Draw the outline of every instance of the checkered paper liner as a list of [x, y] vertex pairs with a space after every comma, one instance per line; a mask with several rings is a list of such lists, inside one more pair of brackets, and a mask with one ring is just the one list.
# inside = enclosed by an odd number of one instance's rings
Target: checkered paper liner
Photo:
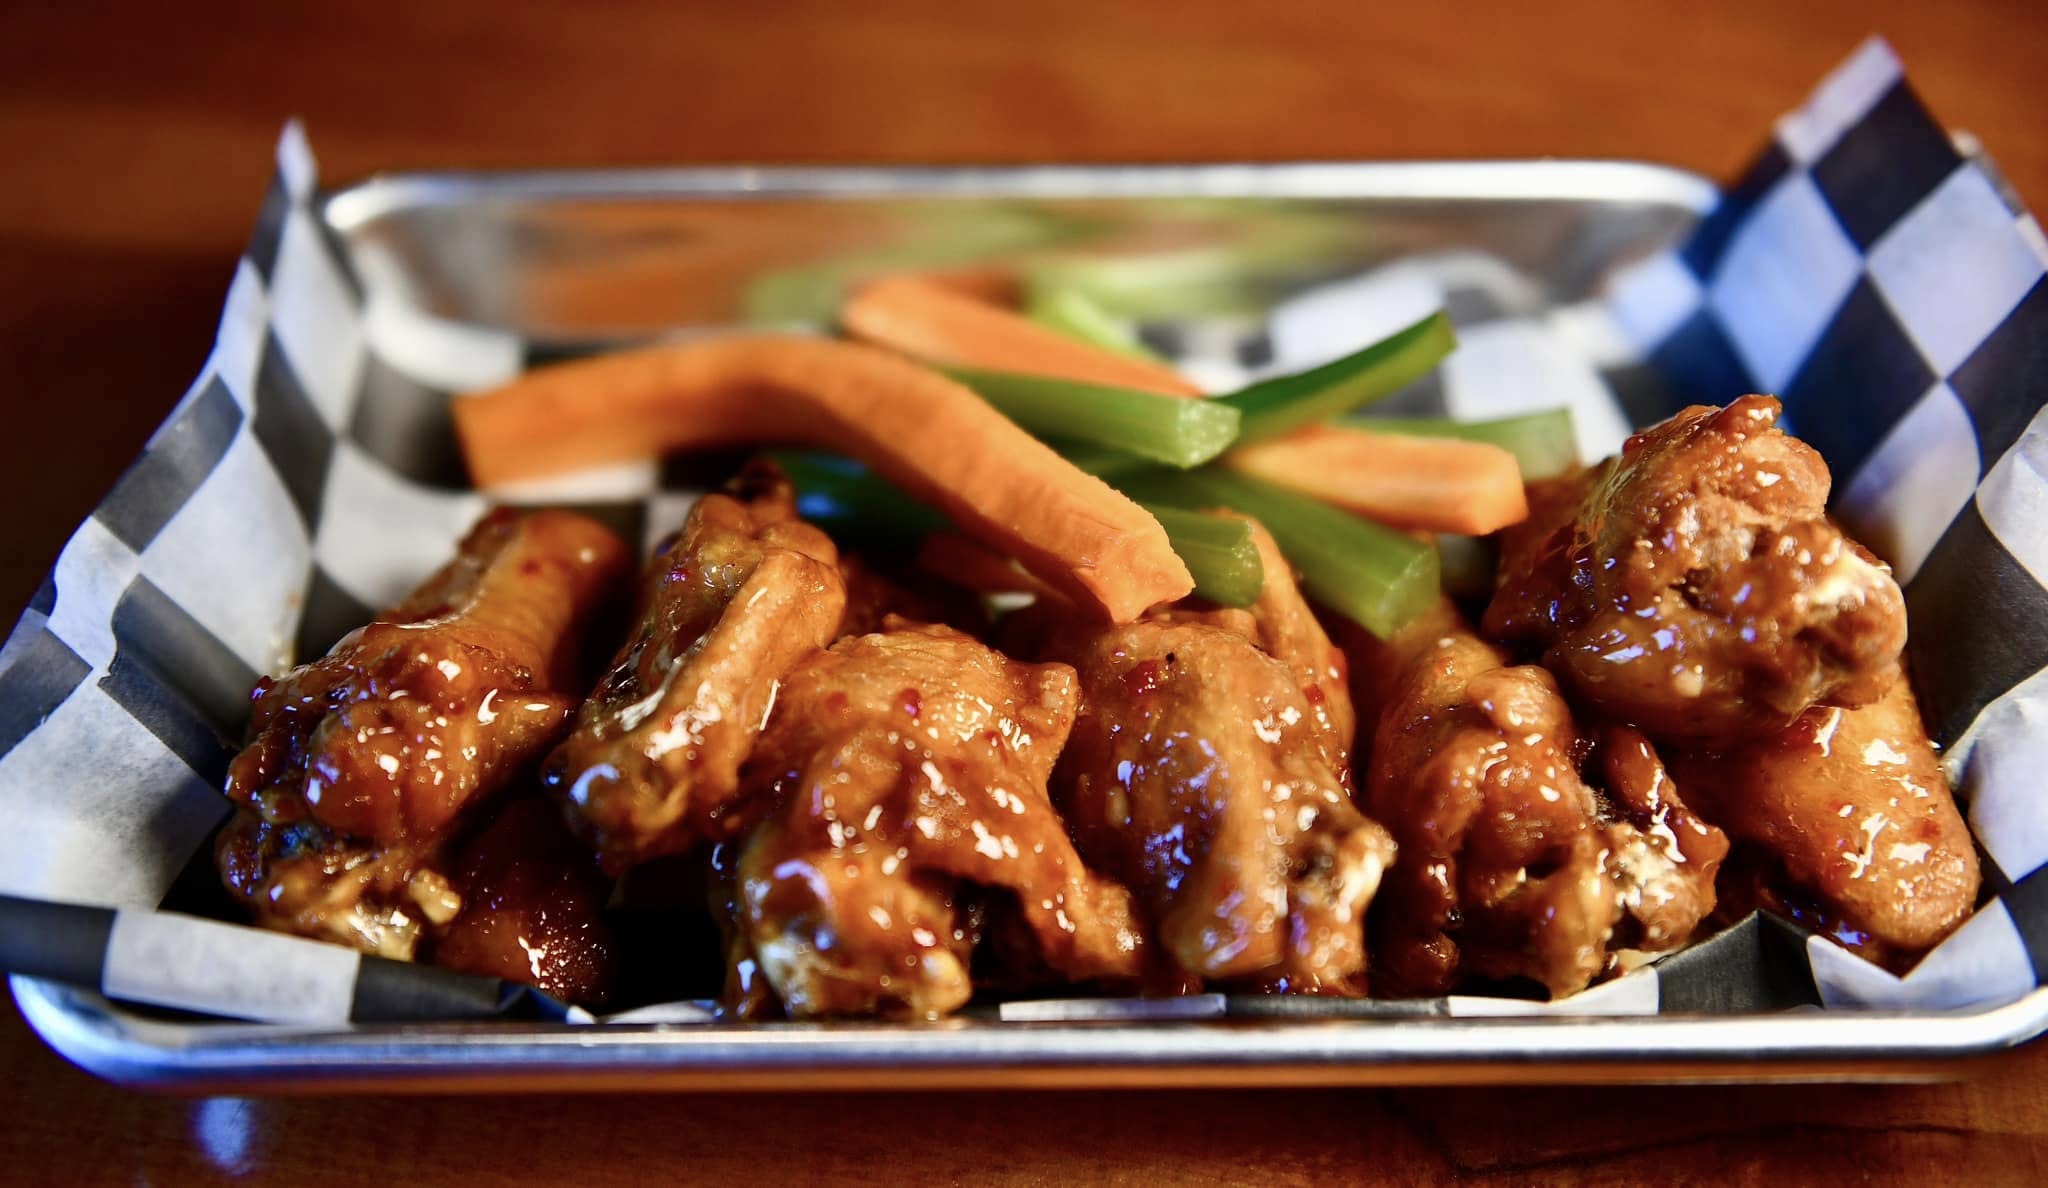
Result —
[[[1827, 80], [1680, 251], [1631, 267], [1599, 300], [1562, 307], [1489, 255], [1451, 253], [1415, 258], [1289, 299], [1255, 329], [1152, 325], [1146, 334], [1192, 373], [1216, 385], [1322, 362], [1439, 304], [1458, 322], [1462, 345], [1436, 374], [1391, 399], [1391, 410], [1479, 417], [1569, 404], [1588, 459], [1615, 451], [1632, 425], [1755, 390], [1781, 394], [1792, 424], [1834, 467], [1838, 513], [1896, 565], [1913, 619], [1912, 670], [1933, 733], [1943, 743], [1983, 851], [1992, 900], [1904, 978], [1765, 916], [1558, 1005], [1471, 998], [1400, 1004], [1202, 997], [1159, 1008], [1110, 1000], [1006, 1005], [1001, 1017], [1462, 1014], [1557, 1010], [1599, 1014], [1761, 1010], [1808, 1004], [1946, 1008], [2011, 998], [2044, 982], [2048, 959], [2048, 685], [2048, 241], [1984, 161], [1966, 158], [1918, 103], [1888, 46], [1873, 40]], [[435, 568], [487, 502], [468, 486], [446, 410], [454, 393], [503, 381], [551, 352], [502, 333], [433, 321], [366, 290], [317, 212], [313, 158], [296, 126], [280, 141], [276, 179], [230, 289], [215, 351], [191, 391], [67, 547], [0, 655], [0, 900], [5, 968], [95, 983], [117, 997], [227, 1015], [299, 1022], [448, 1014], [447, 973], [346, 956], [329, 947], [154, 911], [224, 817], [221, 784], [256, 676], [318, 653]], [[646, 464], [491, 493], [501, 499], [578, 507], [644, 544], [679, 524], [696, 492], [687, 464]], [[629, 1013], [632, 1019], [702, 1017], [678, 1003]], [[487, 985], [470, 1004], [518, 998]]]

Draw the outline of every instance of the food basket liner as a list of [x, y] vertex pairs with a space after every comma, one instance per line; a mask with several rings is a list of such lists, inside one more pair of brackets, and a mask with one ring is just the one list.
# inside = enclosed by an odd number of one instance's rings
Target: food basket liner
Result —
[[[1774, 918], [1754, 917], [1690, 949], [1556, 1005], [1472, 996], [1392, 1005], [1206, 997], [1162, 1005], [1094, 1000], [1009, 1005], [989, 1013], [1011, 1018], [1227, 1015], [1746, 1012], [1810, 1005], [1937, 1009], [2009, 1000], [2041, 984], [2048, 958], [2048, 565], [2048, 240], [1985, 160], [1959, 150], [1912, 93], [1889, 46], [1873, 39], [1827, 79], [1680, 249], [1618, 270], [1597, 300], [1556, 307], [1527, 279], [1482, 254], [1418, 256], [1289, 298], [1254, 327], [1147, 326], [1149, 339], [1216, 384], [1325, 361], [1432, 304], [1453, 312], [1462, 345], [1436, 374], [1391, 399], [1403, 411], [1475, 417], [1570, 404], [1589, 459], [1685, 404], [1777, 392], [1791, 428], [1821, 449], [1834, 471], [1837, 514], [1896, 567], [1911, 610], [1910, 671], [1984, 854], [1988, 901], [1964, 927], [1902, 978]], [[550, 351], [497, 331], [433, 320], [363, 286], [320, 214], [313, 158], [298, 126], [287, 127], [255, 235], [232, 280], [215, 349], [195, 384], [70, 543], [0, 653], [0, 951], [8, 969], [97, 985], [112, 997], [206, 1013], [304, 1024], [489, 1015], [587, 1019], [528, 991], [157, 909], [225, 815], [220, 789], [256, 676], [321, 652], [440, 563], [487, 503], [466, 481], [447, 413], [453, 393], [507, 379]], [[688, 466], [646, 464], [492, 493], [495, 498], [578, 507], [646, 546], [679, 523], [695, 493]], [[689, 1003], [630, 1012], [632, 1019], [703, 1017]]]

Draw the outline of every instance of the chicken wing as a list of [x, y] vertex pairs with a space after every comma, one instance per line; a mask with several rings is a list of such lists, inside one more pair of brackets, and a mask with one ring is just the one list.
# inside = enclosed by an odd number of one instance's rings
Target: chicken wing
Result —
[[592, 1006], [603, 1005], [615, 989], [618, 963], [613, 932], [602, 914], [611, 886], [588, 851], [566, 830], [558, 806], [547, 796], [522, 794], [510, 802], [481, 834], [460, 848], [448, 863], [453, 885], [463, 901], [460, 913], [437, 932], [430, 953], [434, 965], [529, 984], [569, 1001]]
[[1353, 721], [1341, 657], [1308, 611], [1269, 537], [1257, 530], [1267, 577], [1260, 601], [1251, 611], [1168, 609], [1131, 624], [1111, 627], [1066, 614], [1045, 629], [1040, 654], [1074, 664], [1082, 678], [1082, 710], [1055, 777], [1056, 795], [1083, 855], [1135, 889], [1151, 910], [1165, 961], [1187, 980], [1255, 985], [1285, 992], [1364, 993], [1364, 917], [1394, 848], [1386, 832], [1354, 808], [1346, 769]]
[[1633, 723], [1660, 740], [1724, 746], [1761, 731], [1781, 730], [1813, 704], [1861, 705], [1881, 695], [1895, 681], [1906, 632], [1903, 598], [1888, 569], [1825, 517], [1830, 475], [1818, 453], [1777, 428], [1780, 404], [1768, 396], [1746, 396], [1723, 408], [1694, 407], [1630, 439], [1619, 458], [1581, 477], [1577, 500], [1569, 489], [1537, 492], [1529, 523], [1504, 535], [1500, 583], [1482, 624], [1490, 637], [1544, 647], [1546, 662], [1573, 691], [1614, 718]]
[[1064, 665], [1018, 663], [950, 628], [890, 620], [884, 632], [842, 640], [793, 669], [748, 770], [777, 807], [745, 837], [736, 859], [738, 928], [765, 978], [794, 1017], [868, 1013], [933, 1018], [959, 1008], [972, 992], [968, 961], [979, 933], [977, 899], [1011, 896], [1047, 964], [1072, 981], [1131, 980], [1140, 973], [1144, 948], [1128, 892], [1084, 867], [1048, 798], [1045, 782], [1074, 719], [1075, 674]]
[[802, 657], [832, 642], [847, 599], [835, 547], [823, 533], [798, 518], [791, 487], [777, 472], [750, 469], [733, 492], [706, 495], [696, 503], [679, 535], [650, 565], [637, 623], [610, 670], [578, 712], [573, 729], [544, 765], [544, 779], [610, 869], [619, 871], [660, 855], [684, 851], [700, 840], [731, 836], [740, 824], [731, 814], [740, 790], [740, 769], [776, 700], [781, 679]]
[[445, 924], [461, 903], [439, 864], [441, 845], [466, 816], [558, 737], [578, 689], [579, 645], [628, 563], [626, 546], [600, 524], [568, 512], [499, 510], [483, 518], [463, 540], [457, 557], [395, 608], [340, 641], [325, 658], [255, 687], [249, 745], [231, 762], [226, 792], [242, 811], [216, 844], [223, 880], [261, 924], [392, 956], [411, 957], [425, 921]]
[[1795, 916], [1876, 961], [1897, 965], [1932, 947], [1955, 929], [1973, 908], [1981, 880], [1974, 845], [1921, 720], [1908, 683], [1902, 680], [1877, 702], [1857, 708], [1815, 707], [1786, 730], [1719, 753], [1675, 754], [1671, 766], [1692, 799], [1739, 840], [1767, 856], [1762, 886], [1736, 889], [1739, 898]]
[[[1446, 603], [1387, 643], [1347, 636], [1360, 674], [1377, 684], [1378, 715], [1365, 798], [1366, 810], [1392, 830], [1400, 848], [1372, 922], [1377, 989], [1410, 994], [1443, 994], [1463, 976], [1533, 979], [1558, 998], [1577, 991], [1610, 968], [1618, 949], [1662, 950], [1684, 942], [1715, 904], [1715, 873], [1728, 848], [1725, 836], [1690, 813], [1647, 740], [1626, 727], [1581, 733], [1549, 673], [1537, 666], [1508, 667], [1502, 654], [1473, 634]], [[1606, 784], [1605, 796], [1587, 782], [1595, 771]]]

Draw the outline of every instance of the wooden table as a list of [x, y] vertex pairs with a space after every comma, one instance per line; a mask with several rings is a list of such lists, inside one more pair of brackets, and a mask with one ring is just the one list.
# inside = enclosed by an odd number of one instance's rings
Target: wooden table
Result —
[[[1679, 4], [1413, 5], [1375, 14], [1359, 2], [1139, 5], [1043, 0], [986, 15], [934, 0], [710, 6], [623, 3], [577, 11], [526, 2], [146, 5], [75, 1], [11, 5], [0, 48], [0, 335], [12, 431], [1, 436], [0, 605], [24, 603], [59, 548], [199, 367], [285, 117], [304, 116], [329, 180], [409, 167], [729, 161], [976, 161], [1588, 156], [1655, 158], [1727, 177], [1759, 144], [1771, 121], [1871, 30], [1887, 33], [1939, 115], [1982, 136], [2022, 193], [2047, 203], [2048, 8], [2023, 0]], [[1311, 1092], [471, 1100], [201, 1101], [140, 1097], [95, 1083], [43, 1050], [11, 1014], [0, 1025], [0, 1167], [21, 1183], [251, 1177], [310, 1183], [396, 1176], [420, 1185], [518, 1179], [620, 1184], [659, 1177], [1073, 1181], [1097, 1178], [1299, 1182], [1366, 1175], [1510, 1182], [1765, 1181], [1847, 1178], [2048, 1183], [2048, 1045], [1999, 1059], [1979, 1082], [1940, 1088]]]

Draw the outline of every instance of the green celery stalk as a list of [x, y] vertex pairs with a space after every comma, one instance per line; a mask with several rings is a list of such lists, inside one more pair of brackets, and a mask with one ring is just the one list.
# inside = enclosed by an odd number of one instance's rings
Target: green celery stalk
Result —
[[796, 488], [798, 513], [832, 534], [887, 543], [914, 546], [924, 535], [947, 528], [951, 522], [940, 512], [909, 497], [892, 484], [872, 474], [864, 464], [839, 456], [821, 453], [777, 451], [769, 455]]
[[1101, 447], [1179, 468], [1193, 467], [1218, 456], [1236, 440], [1240, 417], [1237, 410], [1212, 400], [1190, 399], [1055, 378], [964, 368], [946, 368], [944, 372], [968, 386], [1014, 422], [1031, 432]]
[[1122, 356], [1159, 363], [1159, 357], [1141, 343], [1131, 323], [1110, 312], [1082, 291], [1071, 289], [1046, 289], [1034, 286], [1027, 295], [1024, 312], [1031, 319], [1046, 327], [1073, 339]]
[[1364, 415], [1346, 418], [1346, 423], [1363, 430], [1413, 436], [1448, 437], [1497, 445], [1515, 455], [1524, 481], [1554, 477], [1576, 467], [1579, 462], [1573, 421], [1569, 409], [1561, 408], [1488, 420], [1465, 421], [1431, 418], [1387, 418]]
[[1436, 549], [1409, 536], [1264, 482], [1212, 468], [1183, 472], [1151, 470], [1116, 476], [1114, 483], [1135, 499], [1188, 508], [1228, 507], [1259, 520], [1301, 575], [1308, 596], [1386, 639], [1432, 605], [1440, 595], [1439, 562]]
[[1163, 526], [1173, 549], [1187, 566], [1195, 581], [1195, 595], [1223, 606], [1244, 607], [1256, 602], [1263, 585], [1263, 566], [1246, 521], [1154, 503], [1140, 504]]
[[[1101, 309], [1131, 319], [1262, 315], [1282, 295], [1317, 277], [1349, 274], [1373, 233], [1344, 212], [1237, 199], [1148, 202], [1141, 236], [1155, 241], [1144, 250], [1102, 250], [1103, 242], [1041, 252], [1027, 262], [1027, 292], [1079, 291]], [[1180, 242], [1178, 247], [1161, 246], [1166, 241]]]
[[1372, 345], [1312, 369], [1256, 383], [1213, 401], [1237, 408], [1243, 415], [1238, 434], [1239, 445], [1261, 440], [1336, 417], [1400, 389], [1431, 371], [1456, 345], [1455, 333], [1447, 316], [1439, 311]]

